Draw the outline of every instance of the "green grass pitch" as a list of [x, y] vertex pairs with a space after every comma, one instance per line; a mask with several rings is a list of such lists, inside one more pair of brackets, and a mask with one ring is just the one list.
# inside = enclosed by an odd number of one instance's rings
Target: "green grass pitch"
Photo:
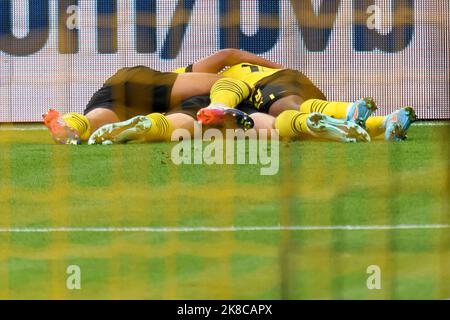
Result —
[[[0, 131], [0, 299], [114, 299], [118, 298], [159, 299], [441, 299], [450, 298], [450, 228], [419, 228], [428, 225], [448, 225], [450, 221], [449, 190], [449, 123], [435, 126], [413, 125], [409, 133], [410, 139], [402, 143], [373, 142], [369, 144], [348, 144], [301, 141], [280, 144], [280, 170], [276, 176], [260, 176], [260, 165], [173, 165], [169, 155], [174, 144], [133, 144], [117, 146], [61, 146], [53, 144], [46, 131]], [[369, 230], [344, 230], [320, 228], [316, 230], [239, 230], [243, 227], [268, 226], [375, 226]], [[83, 231], [49, 232], [61, 227], [74, 228], [187, 227], [190, 232], [175, 230], [159, 232], [117, 229], [113, 232]], [[68, 265], [78, 265], [81, 269], [81, 290], [69, 290], [66, 286]], [[381, 290], [369, 290], [366, 284], [370, 264], [381, 268]], [[234, 231], [210, 232], [197, 229], [236, 226]], [[418, 225], [418, 229], [400, 229], [399, 225]]]

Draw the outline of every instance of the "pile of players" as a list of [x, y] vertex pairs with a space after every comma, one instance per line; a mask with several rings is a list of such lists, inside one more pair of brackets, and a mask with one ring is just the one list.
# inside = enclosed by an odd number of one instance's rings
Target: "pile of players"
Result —
[[169, 72], [160, 72], [145, 66], [122, 68], [106, 81], [102, 87], [94, 94], [84, 110], [84, 114], [72, 113], [61, 115], [55, 110], [50, 110], [44, 117], [44, 123], [49, 129], [55, 141], [62, 144], [78, 144], [85, 140], [90, 144], [113, 144], [131, 141], [170, 141], [173, 130], [181, 128], [193, 132], [196, 120], [202, 124], [204, 129], [212, 127], [262, 130], [278, 129], [280, 138], [289, 140], [313, 138], [345, 142], [368, 142], [380, 135], [391, 142], [405, 140], [408, 127], [417, 119], [412, 107], [404, 107], [387, 116], [372, 116], [377, 109], [374, 99], [368, 97], [354, 102], [344, 102], [328, 101], [323, 93], [309, 78], [299, 71], [285, 68], [278, 64], [247, 52], [234, 49], [224, 49], [191, 65]]

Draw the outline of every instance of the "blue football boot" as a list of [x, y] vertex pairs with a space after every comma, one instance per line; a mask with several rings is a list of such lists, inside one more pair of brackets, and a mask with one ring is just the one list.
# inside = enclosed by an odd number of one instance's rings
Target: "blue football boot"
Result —
[[366, 127], [366, 122], [367, 118], [371, 116], [377, 109], [377, 106], [372, 97], [366, 97], [366, 98], [358, 100], [351, 105], [348, 111], [346, 119], [348, 121], [353, 121], [361, 127], [365, 129]]
[[394, 112], [387, 116], [384, 124], [385, 128], [385, 140], [390, 141], [404, 141], [407, 137], [407, 131], [412, 123], [416, 121], [417, 117], [413, 108], [411, 107], [404, 107]]

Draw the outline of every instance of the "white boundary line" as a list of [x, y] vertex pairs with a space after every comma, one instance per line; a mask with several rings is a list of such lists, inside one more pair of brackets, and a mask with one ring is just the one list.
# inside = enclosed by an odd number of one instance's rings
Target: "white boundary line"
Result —
[[422, 225], [416, 224], [403, 224], [401, 225], [347, 225], [325, 226], [262, 226], [241, 226], [219, 227], [204, 227], [200, 226], [196, 227], [147, 227], [143, 226], [135, 227], [62, 227], [40, 228], [0, 228], [0, 233], [53, 233], [60, 232], [69, 233], [73, 232], [92, 233], [128, 233], [132, 232], [136, 233], [140, 232], [145, 233], [175, 233], [198, 232], [234, 232], [257, 231], [315, 231], [338, 230], [348, 231], [369, 230], [409, 230], [414, 229], [418, 230], [422, 229], [450, 229], [450, 224], [426, 224]]
[[434, 121], [419, 121], [412, 124], [412, 126], [446, 126], [450, 125], [450, 121], [448, 120], [438, 120]]
[[24, 126], [16, 127], [13, 125], [0, 125], [0, 131], [41, 131], [48, 130], [46, 129], [48, 128], [43, 125], [39, 125], [31, 124]]

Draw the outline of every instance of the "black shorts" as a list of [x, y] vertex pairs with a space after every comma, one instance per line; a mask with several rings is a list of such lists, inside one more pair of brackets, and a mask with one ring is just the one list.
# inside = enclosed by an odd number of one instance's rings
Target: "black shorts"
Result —
[[168, 112], [167, 115], [178, 113], [182, 113], [190, 116], [195, 119], [197, 119], [197, 112], [202, 108], [206, 107], [210, 104], [210, 100], [209, 96], [203, 96], [194, 96], [182, 101], [179, 107]]
[[123, 68], [118, 71], [104, 83], [103, 87], [98, 90], [92, 97], [84, 110], [84, 115], [97, 108], [104, 108], [109, 109], [115, 112], [121, 121], [125, 120], [138, 115], [146, 115], [155, 112], [164, 113], [168, 111], [170, 107], [170, 99], [172, 88], [178, 74], [169, 72], [160, 72], [144, 66], [138, 66], [129, 68]]
[[268, 113], [271, 106], [274, 102], [281, 98], [292, 95], [300, 96], [305, 101], [311, 99], [319, 99], [326, 100], [326, 98], [322, 91], [315, 86], [310, 79], [300, 72], [295, 70], [287, 69], [285, 70], [279, 71], [257, 82], [254, 89], [251, 94], [250, 100], [253, 104], [253, 105], [259, 112]]
[[[187, 99], [182, 102], [179, 108], [170, 111], [166, 114], [182, 113], [190, 116], [197, 120], [197, 112], [202, 108], [204, 108], [210, 105], [210, 97], [206, 95], [200, 96], [194, 96]], [[251, 102], [247, 100], [242, 101], [236, 108], [248, 114], [254, 113], [259, 111], [255, 108], [254, 108]]]

